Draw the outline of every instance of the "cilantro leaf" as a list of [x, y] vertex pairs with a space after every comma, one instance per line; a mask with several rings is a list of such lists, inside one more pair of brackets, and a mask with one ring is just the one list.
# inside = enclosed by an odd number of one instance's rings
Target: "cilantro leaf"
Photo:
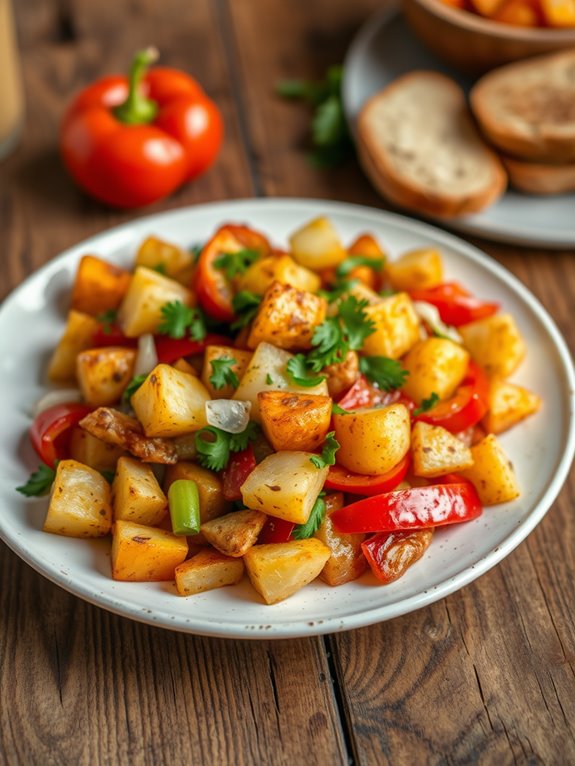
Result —
[[133, 377], [126, 387], [122, 395], [122, 404], [129, 404], [132, 397], [144, 382], [148, 376], [147, 374], [142, 374], [137, 376]]
[[153, 265], [153, 270], [162, 275], [167, 275], [167, 267], [165, 263], [163, 262], [158, 262], [154, 267]]
[[308, 366], [305, 355], [300, 353], [296, 355], [288, 361], [286, 368], [288, 375], [294, 384], [304, 387], [314, 387], [320, 384], [325, 378], [325, 376], [313, 376]]
[[367, 266], [371, 268], [376, 272], [380, 272], [383, 267], [384, 262], [383, 259], [378, 259], [367, 256], [359, 255], [351, 255], [336, 267], [336, 277], [341, 278], [346, 277], [352, 270], [358, 266]]
[[269, 385], [273, 385], [274, 383], [272, 376], [268, 373], [266, 376], [266, 384]]
[[334, 401], [332, 404], [332, 414], [349, 414], [349, 411], [343, 408], [336, 403]]
[[317, 294], [325, 298], [330, 304], [334, 302], [350, 291], [354, 286], [358, 284], [359, 280], [355, 279], [348, 280], [347, 278], [342, 280], [338, 280], [332, 288], [328, 290], [318, 290]]
[[322, 324], [315, 328], [311, 343], [315, 347], [308, 356], [307, 362], [313, 371], [318, 372], [326, 366], [339, 363], [343, 361], [349, 350], [357, 350], [361, 348], [366, 337], [375, 331], [375, 324], [367, 315], [365, 311], [367, 301], [357, 299], [354, 295], [349, 295], [339, 304], [337, 316], [327, 318]]
[[109, 335], [112, 329], [112, 325], [116, 322], [117, 318], [117, 310], [111, 309], [96, 316], [96, 320], [100, 323], [102, 327], [102, 331], [105, 335]]
[[229, 434], [213, 426], [208, 426], [195, 433], [195, 444], [199, 463], [204, 467], [214, 471], [222, 470], [227, 465], [230, 455]]
[[260, 254], [257, 250], [247, 248], [243, 248], [235, 252], [226, 252], [219, 255], [214, 261], [214, 266], [218, 269], [223, 271], [230, 280], [239, 275], [243, 274], [251, 264], [259, 258]]
[[204, 339], [207, 333], [203, 312], [198, 307], [192, 308], [184, 304], [180, 301], [176, 300], [167, 303], [162, 306], [161, 313], [163, 318], [158, 328], [158, 332], [173, 338], [184, 338], [187, 334], [192, 340], [200, 341]]
[[228, 385], [237, 388], [239, 384], [239, 379], [237, 375], [231, 368], [238, 363], [236, 359], [228, 357], [220, 357], [222, 358], [212, 360], [211, 364], [213, 372], [209, 379], [210, 382], [215, 389], [221, 389]]
[[335, 464], [335, 454], [340, 447], [339, 443], [335, 438], [335, 431], [331, 431], [326, 436], [321, 455], [319, 456], [312, 456], [309, 460], [319, 469]]
[[421, 406], [413, 410], [412, 416], [416, 416], [431, 409], [439, 402], [440, 398], [436, 392], [432, 392], [429, 398], [422, 400]]
[[326, 509], [326, 505], [321, 493], [316, 500], [311, 510], [308, 520], [304, 524], [296, 525], [293, 530], [291, 535], [292, 539], [305, 539], [311, 537], [319, 528], [325, 516]]
[[16, 488], [16, 490], [27, 497], [35, 497], [47, 494], [50, 490], [56, 475], [56, 471], [44, 464], [38, 467], [37, 471], [32, 473], [25, 484]]
[[340, 304], [338, 310], [339, 317], [344, 326], [348, 343], [351, 350], [360, 350], [365, 339], [375, 331], [376, 327], [374, 322], [370, 319], [365, 311], [368, 303], [365, 299], [359, 300], [353, 295], [349, 295]]
[[312, 138], [315, 145], [321, 147], [338, 145], [347, 134], [347, 126], [340, 96], [335, 94], [330, 96], [326, 99], [318, 106], [312, 121]]
[[248, 325], [256, 315], [261, 301], [261, 297], [247, 290], [243, 290], [234, 295], [232, 302], [232, 306], [237, 318], [235, 322], [231, 325], [231, 330], [238, 330]]
[[244, 431], [236, 434], [229, 434], [230, 439], [229, 442], [229, 447], [231, 452], [237, 452], [242, 451], [247, 448], [248, 444], [256, 440], [260, 432], [259, 427], [255, 422], [250, 421]]
[[399, 361], [381, 356], [366, 356], [360, 358], [359, 363], [360, 370], [370, 382], [377, 384], [380, 388], [386, 391], [399, 388], [403, 385], [408, 375], [408, 371], [404, 369]]

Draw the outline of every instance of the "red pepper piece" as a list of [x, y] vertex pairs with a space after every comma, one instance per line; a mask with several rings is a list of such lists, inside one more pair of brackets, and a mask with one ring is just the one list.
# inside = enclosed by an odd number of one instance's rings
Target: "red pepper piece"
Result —
[[223, 123], [218, 109], [193, 78], [180, 71], [164, 68], [146, 74], [146, 69], [158, 57], [154, 48], [136, 53], [129, 77], [115, 76], [102, 78], [81, 92], [74, 100], [65, 114], [60, 135], [60, 146], [64, 163], [75, 181], [94, 197], [112, 206], [128, 208], [150, 204], [170, 194], [181, 184], [202, 172], [213, 162], [219, 150], [223, 135]]
[[482, 301], [476, 298], [457, 282], [446, 282], [431, 288], [417, 289], [408, 291], [411, 298], [416, 301], [423, 301], [433, 305], [437, 308], [443, 322], [456, 327], [495, 314], [499, 308], [499, 304]]
[[482, 514], [482, 508], [476, 490], [470, 482], [463, 482], [459, 484], [432, 485], [394, 491], [361, 500], [333, 513], [331, 518], [336, 529], [341, 532], [349, 533], [391, 532], [401, 530], [423, 529], [471, 520]]
[[191, 356], [202, 353], [208, 345], [229, 345], [230, 339], [224, 336], [208, 333], [202, 341], [197, 341], [187, 338], [173, 338], [161, 335], [154, 337], [158, 362], [161, 363], [170, 364], [180, 358], [187, 356]]
[[198, 300], [203, 309], [212, 317], [220, 321], [231, 322], [234, 318], [234, 310], [232, 304], [233, 288], [224, 271], [216, 267], [215, 262], [219, 256], [225, 253], [233, 253], [245, 248], [240, 241], [228, 228], [222, 227], [204, 247], [198, 261], [194, 279], [194, 286]]
[[388, 392], [382, 390], [374, 386], [368, 382], [365, 376], [361, 375], [339, 401], [338, 405], [344, 409], [351, 410], [381, 406], [385, 406], [399, 402], [405, 404], [410, 411], [415, 407], [415, 403], [399, 390], [395, 390]]
[[94, 333], [92, 341], [93, 347], [106, 347], [110, 346], [131, 347], [136, 347], [139, 339], [126, 337], [118, 325], [106, 325], [100, 324], [99, 328]]
[[337, 490], [353, 494], [370, 496], [390, 491], [396, 488], [404, 478], [411, 462], [409, 453], [399, 463], [384, 475], [362, 475], [351, 472], [339, 465], [330, 466], [329, 473], [324, 486], [328, 489]]
[[387, 584], [396, 580], [404, 574], [406, 570], [420, 558], [431, 543], [433, 532], [432, 528], [407, 532], [395, 532], [378, 534], [360, 544], [365, 557], [373, 573], [382, 583]]
[[291, 539], [291, 535], [295, 524], [286, 520], [269, 516], [258, 538], [258, 544], [266, 544], [287, 542]]
[[489, 385], [487, 377], [481, 368], [470, 360], [466, 376], [452, 398], [441, 402], [431, 409], [416, 416], [415, 420], [442, 427], [455, 434], [466, 430], [480, 421], [488, 410], [488, 401]]
[[226, 468], [224, 468], [221, 475], [223, 487], [223, 495], [226, 500], [231, 501], [238, 501], [242, 500], [241, 487], [249, 475], [256, 468], [256, 459], [252, 445], [248, 445], [247, 448], [239, 452], [232, 454]]
[[69, 443], [71, 435], [71, 429], [93, 410], [91, 407], [77, 403], [67, 403], [53, 406], [45, 410], [36, 417], [30, 429], [30, 436], [33, 447], [44, 463], [53, 469], [57, 460], [65, 459], [69, 453]]

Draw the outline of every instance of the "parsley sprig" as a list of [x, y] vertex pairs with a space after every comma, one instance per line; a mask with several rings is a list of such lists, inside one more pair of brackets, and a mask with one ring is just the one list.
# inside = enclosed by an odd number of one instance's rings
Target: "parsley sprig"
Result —
[[336, 267], [336, 276], [340, 279], [346, 277], [358, 266], [368, 266], [378, 273], [382, 270], [385, 260], [362, 255], [359, 254], [355, 255], [351, 255]]
[[261, 302], [261, 297], [247, 290], [243, 290], [235, 294], [232, 300], [232, 306], [237, 318], [231, 326], [232, 331], [241, 329], [250, 323], [257, 313]]
[[335, 464], [335, 455], [340, 446], [339, 442], [335, 438], [335, 431], [332, 431], [327, 434], [322, 450], [321, 455], [317, 456], [317, 455], [310, 457], [310, 461], [319, 469]]
[[321, 492], [313, 505], [308, 519], [304, 524], [296, 525], [292, 531], [291, 535], [292, 539], [306, 539], [314, 535], [319, 528], [325, 516], [326, 510], [326, 504], [323, 498], [326, 492]]
[[319, 385], [326, 377], [322, 375], [315, 375], [308, 366], [306, 358], [304, 354], [299, 353], [289, 360], [286, 366], [287, 373], [292, 382], [303, 387], [314, 387]]
[[213, 359], [210, 363], [213, 371], [209, 378], [209, 380], [214, 389], [218, 390], [228, 385], [236, 389], [239, 385], [239, 378], [232, 368], [237, 363], [236, 359], [229, 357], [222, 357], [218, 359]]
[[117, 316], [118, 312], [114, 309], [110, 309], [96, 316], [96, 320], [100, 323], [103, 334], [107, 335], [111, 334], [112, 326], [117, 322]]
[[16, 491], [27, 497], [37, 497], [45, 495], [49, 492], [56, 476], [56, 470], [44, 464], [38, 467], [37, 471], [33, 472], [25, 484], [21, 486], [16, 487]]
[[360, 370], [370, 382], [374, 383], [383, 390], [388, 391], [399, 388], [403, 385], [408, 375], [408, 371], [404, 369], [399, 361], [387, 357], [379, 356], [364, 356], [359, 359], [359, 366]]
[[214, 261], [214, 266], [225, 273], [228, 279], [232, 279], [237, 276], [244, 274], [248, 267], [260, 257], [260, 253], [256, 250], [247, 248], [243, 248], [235, 252], [226, 252], [219, 255]]
[[421, 404], [419, 408], [414, 409], [412, 414], [414, 417], [419, 415], [430, 410], [439, 402], [440, 398], [436, 392], [432, 392], [429, 398], [423, 399]]
[[375, 324], [368, 316], [365, 309], [368, 304], [366, 300], [358, 300], [354, 295], [349, 295], [340, 302], [337, 316], [327, 318], [323, 323], [316, 328], [312, 337], [312, 344], [314, 348], [307, 358], [307, 364], [313, 371], [317, 372], [329, 365], [342, 362], [350, 350], [360, 350], [367, 337], [375, 331]]
[[158, 328], [158, 332], [177, 339], [184, 338], [187, 334], [192, 340], [199, 341], [204, 339], [207, 333], [205, 319], [203, 312], [199, 307], [191, 308], [180, 301], [176, 300], [167, 303], [161, 308], [162, 320]]
[[247, 448], [248, 444], [257, 438], [260, 429], [254, 422], [250, 422], [245, 430], [238, 434], [231, 434], [213, 426], [207, 426], [196, 433], [195, 442], [198, 460], [202, 466], [214, 471], [219, 471], [225, 468], [232, 452], [238, 452]]

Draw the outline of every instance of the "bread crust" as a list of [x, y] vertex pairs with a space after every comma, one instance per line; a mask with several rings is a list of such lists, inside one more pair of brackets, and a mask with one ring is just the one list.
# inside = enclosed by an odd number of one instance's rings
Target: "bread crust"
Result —
[[[477, 212], [494, 203], [504, 192], [507, 185], [507, 175], [497, 155], [485, 143], [472, 124], [472, 117], [466, 105], [464, 93], [453, 80], [437, 72], [417, 71], [403, 76], [371, 98], [363, 107], [358, 118], [357, 141], [358, 156], [363, 169], [377, 190], [394, 204], [421, 214], [445, 218], [457, 217]], [[461, 122], [461, 131], [466, 138], [471, 135], [475, 149], [480, 146], [484, 158], [490, 169], [490, 183], [472, 192], [458, 193], [446, 187], [431, 191], [415, 179], [408, 179], [396, 172], [371, 125], [370, 111], [376, 104], [415, 79], [424, 77], [430, 85], [450, 90], [460, 107], [458, 118]]]
[[530, 162], [503, 156], [502, 160], [509, 175], [511, 185], [516, 189], [525, 193], [541, 195], [552, 195], [575, 191], [575, 162], [559, 165]]
[[561, 163], [575, 161], [575, 50], [569, 50], [508, 64], [484, 75], [471, 90], [470, 97], [471, 108], [485, 137], [497, 148], [516, 158], [547, 163]]

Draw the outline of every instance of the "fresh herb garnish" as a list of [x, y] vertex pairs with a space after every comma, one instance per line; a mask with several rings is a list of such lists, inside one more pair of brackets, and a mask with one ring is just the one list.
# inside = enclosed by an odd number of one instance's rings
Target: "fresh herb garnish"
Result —
[[257, 438], [260, 432], [259, 426], [251, 420], [244, 431], [236, 434], [229, 434], [230, 439], [229, 446], [231, 452], [240, 452], [247, 448], [249, 444]]
[[296, 355], [287, 362], [286, 369], [289, 377], [294, 384], [304, 387], [314, 387], [319, 385], [326, 377], [322, 375], [314, 375], [307, 365], [307, 361], [305, 355], [300, 353]]
[[144, 382], [148, 376], [147, 374], [142, 374], [137, 376], [133, 377], [126, 387], [122, 395], [122, 404], [129, 404], [132, 397]]
[[177, 339], [185, 337], [187, 334], [192, 340], [199, 341], [204, 339], [207, 333], [204, 314], [199, 307], [190, 307], [177, 300], [166, 303], [162, 306], [161, 313], [163, 318], [158, 328], [158, 332]]
[[349, 414], [349, 411], [343, 408], [336, 403], [334, 401], [332, 404], [332, 414], [339, 414], [343, 415], [345, 414]]
[[339, 443], [335, 438], [335, 431], [332, 431], [327, 434], [322, 450], [321, 455], [317, 456], [315, 455], [310, 457], [310, 461], [319, 469], [335, 464], [335, 454], [340, 447]]
[[213, 372], [209, 379], [214, 389], [221, 389], [228, 385], [237, 388], [239, 384], [239, 378], [232, 368], [237, 363], [236, 359], [228, 357], [222, 357], [218, 359], [214, 359], [210, 362]]
[[202, 466], [214, 471], [219, 471], [226, 467], [231, 452], [238, 452], [247, 448], [248, 444], [258, 436], [259, 429], [256, 423], [250, 422], [245, 430], [238, 434], [231, 434], [212, 426], [208, 426], [195, 433], [195, 443], [198, 460]]
[[273, 385], [274, 383], [273, 379], [269, 373], [266, 376], [266, 384], [269, 385]]
[[342, 362], [350, 350], [360, 350], [365, 339], [375, 331], [375, 325], [364, 310], [368, 304], [366, 300], [358, 300], [354, 295], [349, 295], [339, 304], [337, 316], [328, 318], [316, 328], [312, 337], [312, 343], [315, 347], [307, 358], [307, 363], [316, 373], [326, 366]]
[[232, 306], [237, 318], [231, 326], [231, 330], [236, 330], [241, 329], [250, 323], [257, 313], [261, 301], [261, 297], [247, 290], [243, 290], [234, 295], [232, 302]]
[[218, 269], [223, 271], [230, 280], [239, 275], [244, 274], [248, 267], [260, 257], [260, 253], [256, 250], [244, 248], [234, 252], [226, 252], [219, 255], [214, 261], [214, 266]]
[[114, 309], [110, 309], [96, 316], [96, 320], [100, 323], [103, 334], [107, 335], [111, 334], [112, 326], [116, 323], [118, 311]]
[[16, 488], [16, 490], [27, 497], [36, 497], [45, 495], [49, 492], [56, 476], [56, 471], [44, 464], [38, 467], [37, 471], [33, 472], [25, 484]]
[[164, 262], [160, 262], [153, 266], [153, 270], [162, 275], [166, 276], [167, 274], [167, 267], [165, 263]]
[[384, 260], [380, 258], [378, 259], [357, 254], [359, 255], [351, 255], [336, 267], [336, 277], [343, 278], [347, 276], [358, 266], [367, 266], [379, 273], [382, 269], [384, 264]]
[[189, 251], [192, 255], [195, 263], [197, 262], [201, 254], [204, 247], [203, 243], [194, 243], [189, 247]]
[[319, 528], [325, 516], [326, 506], [323, 496], [326, 494], [322, 491], [314, 503], [309, 516], [305, 524], [296, 525], [292, 531], [291, 535], [292, 539], [306, 539], [312, 536]]
[[317, 294], [325, 298], [330, 304], [341, 298], [343, 296], [351, 291], [360, 281], [356, 279], [343, 279], [338, 281], [328, 290], [324, 290], [322, 289], [318, 290]]
[[439, 402], [440, 398], [436, 392], [432, 392], [429, 398], [423, 399], [421, 404], [419, 408], [414, 409], [412, 415], [417, 416], [431, 409]]
[[387, 357], [379, 356], [367, 356], [359, 358], [359, 369], [370, 382], [374, 383], [383, 390], [388, 391], [399, 388], [403, 385], [408, 375], [408, 371], [404, 369], [399, 361]]

